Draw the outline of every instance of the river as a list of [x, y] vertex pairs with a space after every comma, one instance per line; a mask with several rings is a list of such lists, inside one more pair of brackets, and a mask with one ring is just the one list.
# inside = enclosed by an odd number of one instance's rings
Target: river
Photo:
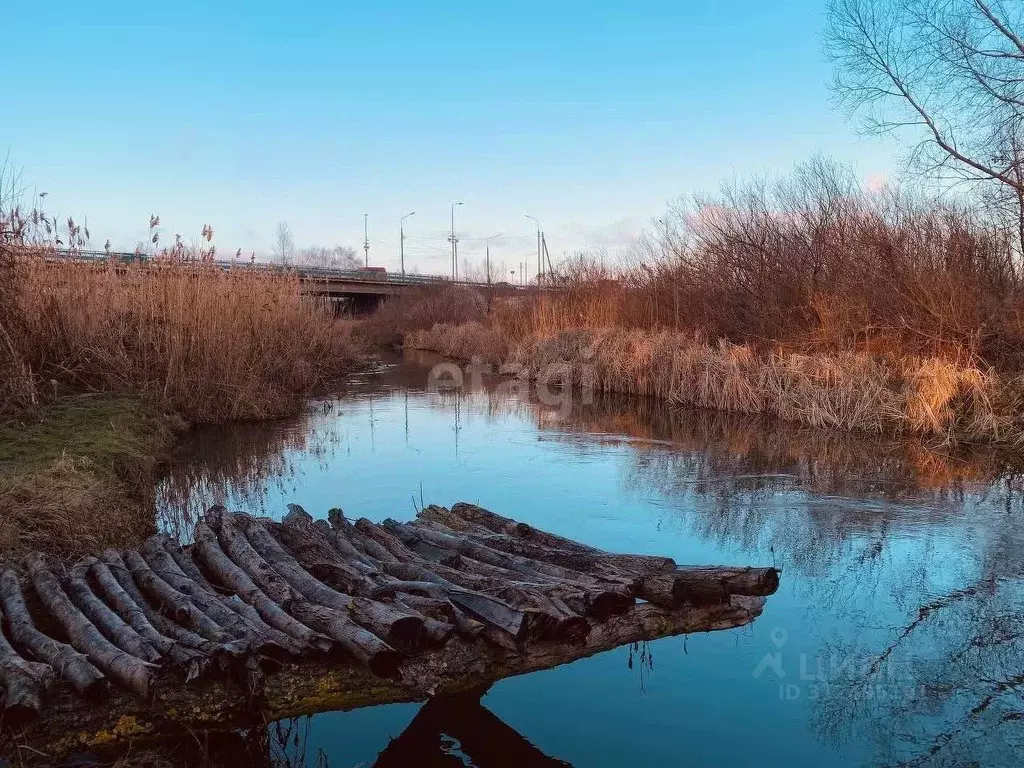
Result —
[[[690, 766], [1018, 765], [1024, 739], [1024, 482], [993, 453], [950, 457], [921, 444], [812, 431], [736, 415], [676, 410], [646, 399], [543, 393], [488, 377], [470, 377], [460, 389], [428, 385], [433, 358], [413, 354], [353, 379], [340, 397], [317, 403], [300, 419], [208, 429], [189, 436], [157, 493], [164, 526], [186, 539], [196, 511], [213, 502], [278, 517], [292, 501], [318, 517], [339, 506], [351, 517], [408, 519], [421, 504], [468, 501], [553, 532], [613, 551], [669, 555], [681, 564], [777, 565], [783, 569], [781, 586], [752, 627], [669, 639], [611, 651], [558, 668], [498, 682], [481, 698], [484, 711], [557, 765], [592, 766]], [[269, 748], [280, 765], [367, 766], [414, 721], [421, 704], [398, 704], [313, 716], [271, 726]], [[422, 764], [465, 765], [458, 738], [446, 736], [422, 755]]]

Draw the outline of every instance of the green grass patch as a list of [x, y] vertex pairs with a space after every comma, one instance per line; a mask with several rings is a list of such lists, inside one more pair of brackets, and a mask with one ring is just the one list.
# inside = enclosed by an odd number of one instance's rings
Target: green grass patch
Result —
[[13, 560], [32, 548], [63, 558], [133, 543], [153, 532], [155, 526], [153, 488], [157, 466], [166, 459], [182, 424], [132, 397], [80, 396], [60, 400], [18, 420], [0, 425], [0, 555]]
[[164, 453], [175, 434], [173, 421], [138, 399], [127, 397], [94, 396], [64, 399], [44, 408], [25, 419], [0, 425], [0, 472], [12, 468], [23, 470], [46, 465], [54, 460], [67, 456], [86, 458], [100, 467], [116, 468], [127, 461]]

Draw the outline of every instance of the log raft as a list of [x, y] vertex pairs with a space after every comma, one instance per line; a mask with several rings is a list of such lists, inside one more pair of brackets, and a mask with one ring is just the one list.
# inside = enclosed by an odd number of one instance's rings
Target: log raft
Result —
[[672, 635], [737, 627], [753, 622], [780, 581], [775, 568], [678, 567], [670, 558], [610, 553], [539, 530], [469, 503], [425, 507], [412, 522], [349, 520], [340, 509], [317, 521], [295, 504], [280, 523], [212, 507], [196, 527], [195, 544], [183, 548], [162, 534], [151, 538], [137, 551], [109, 551], [62, 571], [36, 553], [0, 573], [0, 679], [3, 737], [52, 755], [184, 730], [239, 728], [284, 717], [398, 701], [413, 701], [475, 688], [512, 675], [548, 668], [628, 643]]

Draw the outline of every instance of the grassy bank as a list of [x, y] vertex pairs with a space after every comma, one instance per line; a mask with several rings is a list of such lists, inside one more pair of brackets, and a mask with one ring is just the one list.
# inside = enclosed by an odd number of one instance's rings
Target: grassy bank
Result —
[[412, 332], [406, 339], [410, 346], [465, 360], [474, 358], [508, 365], [530, 377], [663, 399], [673, 403], [751, 414], [761, 414], [812, 426], [894, 435], [918, 435], [947, 444], [992, 442], [1019, 447], [1024, 444], [1024, 422], [1019, 415], [1021, 399], [1017, 380], [1006, 381], [997, 372], [938, 358], [882, 357], [855, 351], [813, 354], [759, 349], [726, 341], [711, 343], [697, 335], [668, 331], [650, 332], [625, 329], [574, 330], [514, 339], [499, 327], [470, 323], [457, 326], [439, 324], [430, 329]]
[[138, 398], [105, 396], [63, 398], [0, 426], [0, 554], [13, 559], [30, 550], [40, 550], [62, 558], [137, 542], [154, 531], [153, 483], [157, 466], [167, 455], [183, 423], [154, 409]]
[[[69, 218], [66, 225], [38, 210], [0, 209], [0, 556], [12, 558], [32, 547], [63, 557], [139, 541], [154, 530], [154, 468], [167, 456], [175, 432], [186, 425], [280, 417], [299, 412], [310, 396], [330, 391], [366, 360], [366, 345], [353, 337], [351, 324], [336, 319], [328, 306], [305, 295], [297, 275], [242, 265], [228, 269], [214, 263], [211, 228], [205, 226], [199, 247], [176, 246], [133, 259], [77, 260], [58, 252], [57, 244], [84, 247], [84, 230]], [[159, 241], [159, 219], [151, 220], [151, 243]]]

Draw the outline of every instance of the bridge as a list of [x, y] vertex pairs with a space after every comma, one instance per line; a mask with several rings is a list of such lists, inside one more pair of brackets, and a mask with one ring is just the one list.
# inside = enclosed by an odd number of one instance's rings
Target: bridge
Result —
[[[453, 279], [441, 276], [388, 273], [383, 267], [342, 269], [304, 265], [284, 265], [262, 262], [218, 259], [201, 263], [211, 264], [226, 270], [236, 269], [255, 270], [267, 273], [293, 274], [298, 276], [306, 294], [323, 297], [356, 310], [372, 309], [384, 299], [405, 295], [414, 295], [427, 288], [438, 288], [448, 286], [464, 286], [487, 292], [491, 295], [505, 295], [535, 291], [539, 285], [516, 285], [506, 281], [490, 282]], [[123, 252], [61, 249], [55, 252], [53, 258], [124, 264], [146, 264], [161, 257], [131, 252]]]
[[[450, 279], [445, 277], [388, 273], [382, 269], [339, 270], [301, 266], [287, 268], [302, 280], [305, 293], [348, 303], [355, 309], [373, 308], [383, 299], [405, 295], [414, 295], [428, 288], [438, 288], [448, 286], [463, 286], [476, 289], [492, 295], [506, 295], [536, 290], [537, 286], [519, 286], [506, 282], [493, 283]], [[272, 265], [266, 268], [274, 270], [282, 268]]]

